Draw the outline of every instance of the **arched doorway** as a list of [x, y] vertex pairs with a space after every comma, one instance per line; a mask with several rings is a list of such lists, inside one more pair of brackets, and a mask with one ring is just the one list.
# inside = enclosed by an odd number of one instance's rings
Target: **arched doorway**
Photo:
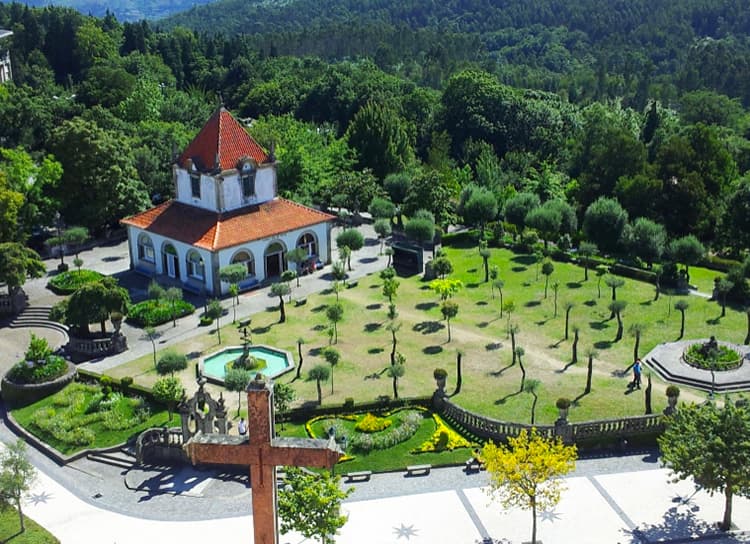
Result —
[[167, 243], [162, 247], [163, 269], [163, 273], [164, 273], [171, 278], [180, 278], [179, 261], [177, 251], [171, 243]]
[[146, 233], [141, 233], [138, 238], [137, 243], [137, 252], [139, 261], [154, 264], [155, 262], [155, 253], [153, 243], [150, 237]]
[[264, 253], [265, 261], [265, 278], [272, 278], [280, 276], [285, 269], [284, 246], [279, 242], [274, 242], [267, 247]]
[[205, 281], [205, 266], [204, 261], [200, 254], [194, 250], [188, 252], [186, 261], [188, 277], [191, 279], [203, 282]]

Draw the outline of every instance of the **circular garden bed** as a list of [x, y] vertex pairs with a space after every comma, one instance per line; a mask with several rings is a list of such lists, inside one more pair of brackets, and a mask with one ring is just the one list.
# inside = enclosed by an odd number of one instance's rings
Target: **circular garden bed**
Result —
[[718, 345], [712, 348], [708, 348], [706, 343], [697, 343], [689, 346], [683, 353], [683, 360], [690, 366], [704, 370], [725, 371], [736, 369], [741, 366], [743, 358], [737, 351], [725, 345]]
[[47, 285], [50, 290], [59, 295], [69, 295], [75, 292], [83, 285], [101, 280], [104, 276], [100, 273], [92, 270], [84, 269], [78, 270], [69, 270], [58, 274], [49, 280]]

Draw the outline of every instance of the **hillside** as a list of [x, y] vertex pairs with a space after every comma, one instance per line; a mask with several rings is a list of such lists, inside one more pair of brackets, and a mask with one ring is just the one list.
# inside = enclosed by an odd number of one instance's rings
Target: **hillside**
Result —
[[104, 16], [108, 11], [113, 14], [121, 21], [135, 21], [143, 19], [159, 19], [175, 13], [187, 10], [195, 6], [207, 3], [211, 0], [113, 0], [109, 1], [101, 0], [26, 0], [26, 4], [32, 7], [41, 7], [53, 5], [73, 8], [84, 14], [89, 14], [99, 17]]

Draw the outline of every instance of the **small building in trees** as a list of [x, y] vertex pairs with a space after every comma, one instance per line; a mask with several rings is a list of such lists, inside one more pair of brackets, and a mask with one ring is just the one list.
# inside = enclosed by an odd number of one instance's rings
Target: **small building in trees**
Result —
[[12, 71], [10, 53], [9, 49], [10, 45], [10, 38], [14, 33], [11, 31], [0, 28], [0, 84], [7, 82], [12, 80]]
[[145, 275], [179, 283], [189, 292], [218, 295], [227, 292], [229, 286], [220, 281], [219, 269], [230, 264], [241, 263], [247, 268], [247, 276], [239, 285], [241, 289], [249, 289], [266, 280], [277, 278], [288, 268], [286, 252], [299, 246], [307, 252], [310, 260], [299, 266], [330, 262], [330, 235], [333, 216], [277, 196], [276, 160], [273, 151], [264, 150], [225, 108], [219, 107], [172, 166], [176, 198], [121, 221], [127, 227], [131, 268]]

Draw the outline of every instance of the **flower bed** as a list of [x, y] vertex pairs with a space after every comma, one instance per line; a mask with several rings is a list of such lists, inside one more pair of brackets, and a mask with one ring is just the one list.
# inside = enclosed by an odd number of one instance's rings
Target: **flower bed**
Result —
[[705, 352], [707, 351], [703, 343], [697, 343], [689, 346], [685, 351], [683, 355], [683, 359], [688, 365], [705, 370], [724, 371], [731, 370], [739, 367], [742, 363], [742, 356], [734, 350], [724, 345], [719, 345], [713, 350], [716, 356], [711, 356]]
[[148, 326], [156, 326], [168, 322], [172, 320], [172, 303], [174, 307], [175, 318], [180, 318], [191, 314], [195, 311], [195, 307], [189, 302], [182, 300], [178, 300], [173, 303], [163, 299], [150, 299], [129, 306], [127, 321], [135, 325], [143, 327]]
[[92, 270], [84, 269], [79, 270], [70, 270], [59, 274], [50, 279], [47, 285], [50, 290], [59, 295], [68, 295], [73, 293], [83, 285], [101, 280], [104, 276], [100, 273]]

